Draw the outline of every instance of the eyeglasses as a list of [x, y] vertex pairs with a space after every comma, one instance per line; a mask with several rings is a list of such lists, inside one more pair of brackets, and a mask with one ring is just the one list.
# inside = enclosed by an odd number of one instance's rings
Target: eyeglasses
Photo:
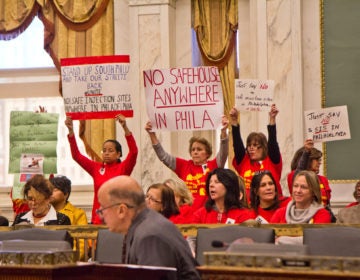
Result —
[[122, 202], [118, 202], [120, 203], [116, 203], [106, 207], [100, 208], [95, 211], [98, 216], [102, 217], [103, 215], [103, 211], [105, 210], [113, 207], [116, 206], [123, 204], [126, 205], [127, 208], [133, 208], [135, 207], [131, 205], [127, 205], [129, 204]]
[[146, 199], [147, 199], [155, 203], [159, 203], [159, 204], [163, 202], [160, 201], [155, 199], [151, 196], [150, 195], [146, 195]]
[[247, 145], [247, 148], [259, 149], [263, 147], [261, 145], [252, 143], [252, 144]]

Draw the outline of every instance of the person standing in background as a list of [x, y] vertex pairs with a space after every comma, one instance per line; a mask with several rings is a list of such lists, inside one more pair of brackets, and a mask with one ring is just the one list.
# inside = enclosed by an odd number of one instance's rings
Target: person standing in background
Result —
[[192, 159], [188, 160], [171, 155], [164, 150], [155, 133], [152, 129], [152, 126], [149, 120], [146, 124], [145, 129], [148, 133], [155, 152], [161, 162], [177, 174], [179, 178], [183, 180], [194, 197], [193, 208], [195, 210], [200, 208], [204, 205], [207, 198], [205, 187], [205, 183], [208, 173], [212, 170], [219, 167], [224, 167], [228, 156], [228, 140], [227, 129], [229, 121], [226, 116], [222, 116], [222, 125], [220, 139], [221, 140], [219, 152], [214, 159], [209, 160], [212, 153], [212, 148], [209, 142], [205, 138], [199, 137], [192, 137], [189, 142], [189, 153]]
[[123, 115], [119, 115], [115, 117], [123, 128], [128, 146], [129, 152], [125, 160], [121, 162], [122, 152], [122, 148], [119, 142], [113, 139], [107, 140], [103, 143], [102, 154], [102, 162], [96, 162], [81, 154], [78, 148], [73, 129], [73, 120], [68, 116], [65, 121], [65, 125], [67, 126], [69, 132], [68, 137], [69, 142], [73, 159], [86, 171], [91, 175], [94, 181], [94, 196], [91, 223], [93, 224], [101, 224], [102, 222], [96, 214], [95, 211], [99, 206], [97, 195], [102, 184], [111, 178], [121, 175], [129, 175], [131, 174], [136, 163], [138, 149], [134, 138], [131, 132], [127, 126], [125, 117]]
[[247, 200], [249, 205], [251, 206], [250, 195], [250, 184], [253, 176], [256, 171], [269, 170], [274, 177], [279, 196], [280, 197], [283, 195], [280, 181], [282, 170], [282, 159], [276, 135], [276, 117], [279, 112], [275, 104], [273, 104], [269, 113], [269, 125], [267, 126], [268, 132], [268, 140], [266, 140], [266, 136], [260, 132], [253, 132], [248, 135], [246, 142], [246, 147], [245, 147], [240, 133], [239, 114], [238, 110], [234, 107], [230, 110], [230, 123], [232, 127], [233, 146], [234, 152], [233, 166], [238, 173], [244, 180]]

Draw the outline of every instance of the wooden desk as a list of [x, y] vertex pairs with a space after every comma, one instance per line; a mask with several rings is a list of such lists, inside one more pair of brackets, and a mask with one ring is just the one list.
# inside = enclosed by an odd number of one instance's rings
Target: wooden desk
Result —
[[289, 269], [259, 268], [246, 268], [228, 267], [220, 266], [222, 267], [210, 266], [202, 266], [197, 268], [201, 275], [201, 279], [206, 280], [261, 280], [269, 280], [273, 279], [278, 280], [291, 280], [295, 279], [319, 280], [324, 279], [328, 280], [345, 279], [349, 280], [352, 279], [360, 279], [360, 273], [348, 272], [326, 271], [321, 271], [299, 270], [293, 268]]

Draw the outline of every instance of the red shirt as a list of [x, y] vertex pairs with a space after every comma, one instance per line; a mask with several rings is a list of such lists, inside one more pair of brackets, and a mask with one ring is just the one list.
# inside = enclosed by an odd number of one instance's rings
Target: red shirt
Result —
[[136, 163], [137, 156], [138, 152], [137, 146], [134, 138], [132, 134], [125, 136], [129, 150], [129, 152], [125, 160], [121, 162], [117, 162], [110, 164], [105, 164], [105, 165], [101, 162], [97, 162], [90, 159], [81, 154], [79, 150], [74, 136], [68, 136], [69, 141], [72, 155], [73, 159], [87, 172], [92, 176], [94, 183], [94, 194], [92, 214], [92, 218], [91, 220], [93, 224], [102, 224], [101, 219], [97, 216], [95, 211], [100, 207], [98, 200], [98, 192], [102, 184], [108, 180], [114, 177], [121, 175], [130, 175]]
[[192, 160], [187, 160], [179, 158], [176, 158], [176, 168], [174, 171], [178, 176], [178, 177], [184, 181], [188, 188], [191, 192], [193, 196], [194, 200], [192, 207], [195, 210], [201, 208], [205, 203], [207, 199], [206, 190], [206, 185], [205, 187], [207, 175], [211, 170], [218, 168], [215, 158], [207, 162], [206, 165], [195, 165]]
[[[327, 178], [321, 175], [317, 175], [319, 179], [320, 187], [322, 202], [323, 205], [326, 206], [330, 204], [331, 194], [331, 189]], [[288, 186], [290, 194], [292, 194], [293, 177], [295, 172], [295, 170], [294, 170], [290, 172], [287, 177]]]
[[264, 209], [259, 206], [257, 210], [257, 214], [254, 209], [253, 212], [254, 210], [254, 214], [256, 217], [255, 219], [260, 223], [270, 223], [272, 217], [277, 209], [288, 206], [286, 205], [293, 199], [290, 197], [283, 197], [281, 200], [278, 208], [275, 208], [270, 210]]
[[191, 220], [191, 223], [202, 224], [213, 224], [217, 223], [228, 224], [238, 224], [250, 219], [256, 218], [253, 212], [246, 208], [241, 208], [231, 209], [225, 213], [220, 213], [213, 209], [208, 212], [204, 206], [195, 212]]
[[172, 216], [168, 219], [170, 220], [175, 224], [185, 224], [190, 223], [191, 218], [193, 213], [194, 213], [192, 206], [191, 206], [187, 204], [183, 204], [183, 205], [179, 207], [180, 213], [180, 214], [173, 216]]
[[[317, 211], [313, 217], [308, 223], [310, 224], [327, 223], [331, 223], [331, 217], [330, 212], [323, 208]], [[287, 207], [281, 207], [283, 208], [279, 208], [274, 214], [270, 222], [273, 223], [283, 223], [281, 224], [287, 223], [286, 218], [286, 211]]]
[[234, 158], [232, 163], [235, 169], [238, 173], [244, 180], [246, 192], [246, 197], [250, 206], [250, 184], [255, 172], [257, 171], [266, 170], [270, 171], [274, 178], [278, 191], [279, 197], [282, 197], [282, 191], [280, 183], [281, 174], [282, 170], [282, 158], [278, 164], [272, 162], [268, 156], [261, 162], [252, 162], [249, 157], [247, 153], [246, 153], [243, 160], [238, 164], [236, 163], [236, 159]]

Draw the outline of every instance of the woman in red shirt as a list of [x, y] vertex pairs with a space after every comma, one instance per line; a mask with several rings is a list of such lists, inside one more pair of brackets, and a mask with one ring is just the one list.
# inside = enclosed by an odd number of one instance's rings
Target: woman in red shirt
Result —
[[292, 186], [293, 182], [294, 174], [300, 170], [308, 170], [312, 171], [316, 173], [319, 179], [321, 196], [323, 205], [330, 207], [331, 189], [328, 180], [325, 176], [319, 175], [322, 155], [322, 152], [314, 147], [314, 143], [312, 139], [307, 139], [305, 142], [303, 147], [298, 150], [295, 154], [291, 164], [292, 171], [288, 174], [287, 178], [288, 186], [290, 194], [292, 194]]
[[171, 188], [174, 192], [175, 197], [175, 201], [179, 209], [180, 213], [177, 215], [171, 217], [171, 221], [172, 221], [176, 224], [184, 224], [189, 223], [190, 219], [194, 212], [192, 207], [193, 201], [193, 197], [191, 193], [188, 189], [185, 183], [181, 180], [168, 179], [163, 183], [167, 186]]
[[175, 201], [175, 196], [173, 190], [169, 187], [162, 183], [156, 183], [149, 186], [146, 192], [146, 197], [145, 195], [147, 207], [154, 210], [158, 212], [168, 219], [170, 219], [170, 221], [173, 216], [177, 216], [180, 212], [178, 207]]
[[272, 223], [281, 223], [296, 224], [307, 223], [311, 224], [316, 223], [331, 223], [331, 216], [329, 211], [325, 209], [321, 202], [321, 196], [319, 182], [316, 174], [312, 171], [303, 170], [296, 174], [293, 185], [292, 201], [290, 201], [286, 207], [280, 208], [276, 211], [270, 221]]
[[235, 107], [230, 110], [230, 121], [232, 128], [232, 133], [234, 154], [234, 158], [232, 164], [238, 173], [244, 180], [247, 200], [250, 205], [250, 184], [253, 176], [256, 171], [269, 170], [272, 174], [275, 180], [279, 196], [282, 197], [282, 189], [280, 183], [282, 168], [282, 159], [276, 135], [276, 117], [278, 113], [278, 110], [275, 104], [273, 104], [269, 113], [269, 125], [267, 126], [268, 132], [268, 141], [262, 132], [253, 132], [249, 134], [246, 140], [246, 147], [245, 147], [240, 133], [239, 116], [239, 112]]
[[210, 223], [237, 224], [255, 218], [254, 214], [247, 208], [243, 206], [240, 200], [240, 181], [235, 172], [229, 169], [217, 168], [209, 173], [206, 182], [206, 191], [208, 199], [207, 200], [204, 207], [200, 208], [194, 214], [191, 223]]
[[103, 143], [102, 154], [102, 162], [94, 161], [83, 155], [79, 151], [73, 129], [73, 120], [69, 117], [66, 118], [65, 123], [68, 129], [68, 139], [73, 159], [88, 173], [92, 176], [94, 183], [94, 196], [91, 223], [93, 224], [102, 224], [102, 221], [96, 213], [96, 209], [100, 207], [98, 200], [98, 192], [102, 184], [113, 177], [121, 175], [130, 175], [136, 163], [138, 149], [134, 138], [131, 132], [127, 126], [125, 117], [123, 115], [119, 115], [115, 117], [123, 128], [128, 146], [129, 152], [125, 160], [121, 161], [122, 151], [120, 143], [113, 139], [107, 140]]
[[252, 179], [250, 187], [250, 197], [252, 208], [256, 217], [257, 221], [262, 224], [269, 223], [273, 215], [278, 208], [285, 207], [291, 199], [290, 197], [283, 197], [279, 198], [278, 189], [277, 191], [275, 180], [273, 176], [270, 171], [266, 170], [262, 171], [256, 172]]

